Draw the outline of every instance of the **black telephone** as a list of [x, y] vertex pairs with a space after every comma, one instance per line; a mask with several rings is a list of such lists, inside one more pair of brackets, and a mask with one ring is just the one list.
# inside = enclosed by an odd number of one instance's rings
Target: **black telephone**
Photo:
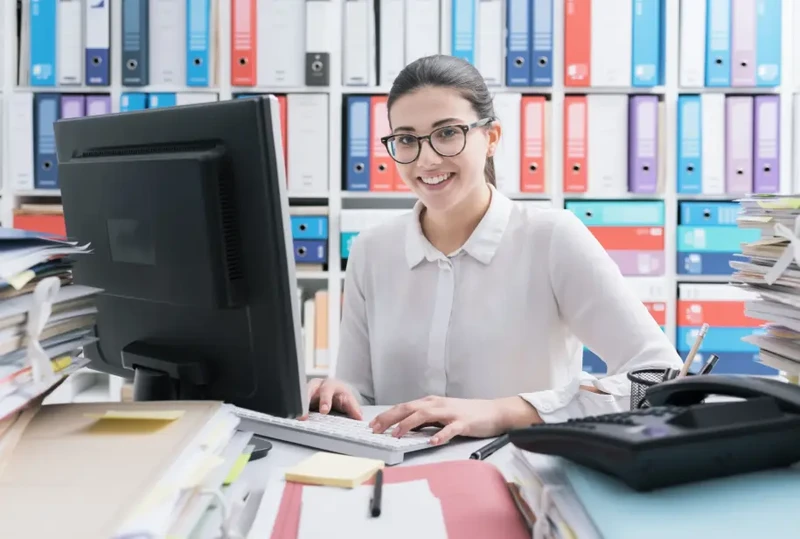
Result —
[[[574, 419], [561, 423], [539, 424], [511, 431], [509, 437], [511, 443], [524, 450], [558, 456], [616, 477], [635, 490], [644, 491], [708, 479], [791, 465], [800, 460], [800, 386], [774, 379], [723, 375], [686, 376], [649, 387], [645, 397], [650, 407], [619, 413]], [[713, 395], [738, 398], [704, 402]]]

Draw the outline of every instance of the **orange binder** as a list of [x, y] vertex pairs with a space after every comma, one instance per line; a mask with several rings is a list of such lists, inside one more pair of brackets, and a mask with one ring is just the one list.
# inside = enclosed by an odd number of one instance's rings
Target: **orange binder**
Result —
[[37, 211], [15, 210], [13, 220], [13, 228], [43, 233], [47, 233], [62, 236], [66, 236], [66, 228], [63, 213], [59, 212], [48, 213]]
[[[529, 539], [532, 534], [518, 510], [508, 486], [500, 471], [489, 462], [474, 460], [463, 460], [413, 466], [388, 468], [384, 470], [384, 483], [393, 483], [427, 479], [434, 495], [441, 501], [448, 537], [452, 539], [483, 539], [487, 538], [520, 539]], [[303, 484], [287, 482], [281, 500], [271, 539], [296, 539], [299, 527]]]
[[643, 302], [648, 311], [654, 319], [656, 323], [662, 326], [666, 325], [666, 303], [662, 302]]
[[581, 193], [587, 191], [588, 183], [587, 167], [588, 163], [588, 109], [586, 96], [567, 96], [564, 101], [563, 138], [564, 171], [563, 176], [563, 188], [565, 193]]
[[[569, 87], [587, 87], [591, 85], [591, 0], [566, 0], [564, 24], [564, 86]], [[620, 31], [630, 31], [630, 29], [620, 29]]]
[[755, 328], [763, 325], [764, 321], [745, 316], [745, 302], [728, 300], [710, 301], [677, 300], [677, 326], [700, 326], [704, 323], [708, 323], [712, 327], [722, 327]]
[[371, 119], [371, 130], [370, 191], [392, 191], [395, 183], [394, 175], [395, 169], [393, 160], [379, 138], [390, 133], [387, 105], [388, 95], [379, 95], [370, 97]]
[[660, 251], [665, 249], [664, 231], [664, 227], [641, 227], [631, 226], [611, 227], [600, 226], [596, 227], [587, 227], [606, 250], [652, 251]]
[[522, 114], [521, 131], [521, 154], [522, 158], [520, 188], [521, 192], [530, 193], [545, 193], [545, 122], [547, 103], [544, 96], [523, 96], [521, 103]]
[[287, 141], [288, 134], [287, 99], [285, 95], [277, 96], [279, 104], [279, 109], [281, 125], [281, 134], [283, 149], [285, 168], [286, 166], [287, 185], [288, 183], [288, 139]]
[[232, 0], [231, 9], [231, 85], [236, 86], [256, 86], [257, 48], [257, 32], [256, 28], [257, 16], [257, 0]]

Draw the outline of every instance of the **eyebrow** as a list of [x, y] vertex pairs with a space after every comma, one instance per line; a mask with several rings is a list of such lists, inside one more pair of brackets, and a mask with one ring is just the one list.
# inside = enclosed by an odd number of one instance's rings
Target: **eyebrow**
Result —
[[[436, 128], [446, 124], [449, 124], [455, 122], [463, 122], [458, 118], [447, 118], [438, 120], [432, 124], [432, 128]], [[415, 128], [406, 126], [402, 126], [394, 129], [393, 132], [403, 131], [410, 132], [415, 132]]]

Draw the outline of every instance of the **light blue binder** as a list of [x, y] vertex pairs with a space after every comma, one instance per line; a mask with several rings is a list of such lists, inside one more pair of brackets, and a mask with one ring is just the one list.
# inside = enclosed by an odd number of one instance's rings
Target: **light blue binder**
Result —
[[129, 92], [124, 92], [120, 98], [120, 112], [126, 112], [130, 111], [143, 110], [147, 108], [147, 93]]
[[731, 83], [731, 0], [707, 0], [706, 41], [706, 87], [729, 87]]
[[681, 194], [700, 194], [702, 190], [702, 125], [701, 104], [700, 95], [681, 95], [678, 97], [677, 112], [677, 192]]
[[[782, 39], [782, 0], [757, 0], [756, 7], [756, 86], [761, 87], [775, 87], [781, 85]], [[800, 7], [799, 2], [794, 9]]]
[[198, 87], [206, 87], [210, 85], [209, 55], [210, 41], [210, 0], [188, 0], [186, 8], [186, 37], [187, 67], [186, 71], [187, 77], [187, 86]]
[[452, 0], [452, 31], [451, 42], [452, 56], [462, 59], [474, 65], [475, 65], [476, 42], [476, 4], [475, 0]]
[[553, 82], [552, 64], [553, 46], [553, 0], [534, 0], [531, 7], [532, 21], [530, 26], [532, 37], [531, 43], [532, 51], [530, 58], [531, 76], [531, 86], [539, 87], [552, 86]]
[[176, 93], [152, 93], [148, 95], [148, 102], [147, 107], [151, 109], [163, 108], [167, 107], [176, 106]]
[[634, 0], [632, 32], [632, 87], [653, 87], [659, 84], [659, 80], [661, 60], [661, 4], [660, 0]]
[[47, 87], [56, 86], [56, 64], [57, 0], [30, 0], [30, 79], [31, 86], [40, 87]]

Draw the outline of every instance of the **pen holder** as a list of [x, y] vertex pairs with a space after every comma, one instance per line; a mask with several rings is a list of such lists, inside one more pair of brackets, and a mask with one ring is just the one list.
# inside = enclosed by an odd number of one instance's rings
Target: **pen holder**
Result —
[[645, 399], [647, 389], [650, 387], [674, 378], [679, 373], [674, 369], [642, 369], [629, 372], [626, 377], [631, 381], [630, 408], [632, 410], [649, 407], [649, 403]]

